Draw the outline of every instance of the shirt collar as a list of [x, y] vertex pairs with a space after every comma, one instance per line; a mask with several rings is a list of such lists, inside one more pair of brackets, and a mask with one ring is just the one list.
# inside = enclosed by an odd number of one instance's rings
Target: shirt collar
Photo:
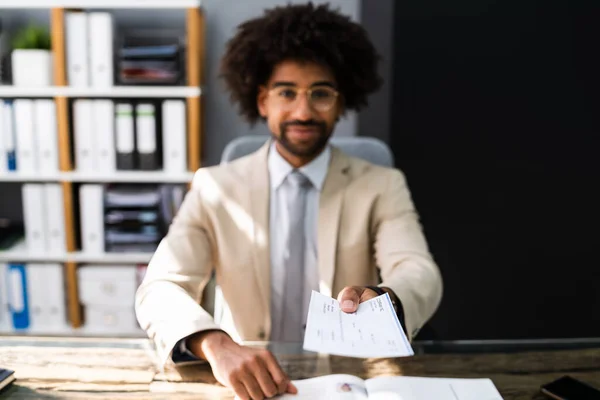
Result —
[[[328, 144], [323, 151], [313, 160], [299, 169], [311, 182], [317, 190], [321, 191], [326, 177], [331, 157], [331, 150]], [[276, 189], [281, 185], [289, 173], [294, 169], [279, 153], [276, 148], [275, 142], [273, 142], [270, 147], [268, 158], [268, 167], [270, 176], [271, 188]]]

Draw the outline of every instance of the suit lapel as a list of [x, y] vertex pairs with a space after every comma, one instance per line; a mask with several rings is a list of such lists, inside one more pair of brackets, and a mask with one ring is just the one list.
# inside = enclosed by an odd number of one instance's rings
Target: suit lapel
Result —
[[337, 296], [337, 293], [332, 293], [336, 261], [337, 242], [338, 238], [340, 217], [343, 204], [343, 200], [345, 189], [350, 179], [349, 172], [349, 160], [343, 153], [336, 148], [332, 146], [332, 154], [329, 168], [319, 200], [318, 235], [318, 259], [320, 279], [320, 292], [325, 295], [330, 296]]
[[266, 319], [265, 323], [267, 327], [266, 331], [270, 333], [270, 248], [269, 244], [270, 238], [270, 224], [269, 220], [270, 212], [270, 183], [267, 159], [269, 148], [271, 142], [270, 140], [254, 154], [255, 159], [249, 173], [250, 207], [251, 214], [254, 226], [253, 233], [254, 266], [256, 278], [259, 288], [259, 294], [264, 310], [266, 310]]

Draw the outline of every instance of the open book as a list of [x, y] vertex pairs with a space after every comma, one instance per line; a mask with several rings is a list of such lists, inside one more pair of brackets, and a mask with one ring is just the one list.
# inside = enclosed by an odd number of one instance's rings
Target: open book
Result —
[[294, 400], [302, 399], [353, 400], [357, 399], [364, 400], [454, 400], [503, 400], [498, 391], [490, 379], [461, 379], [439, 378], [409, 377], [400, 376], [380, 377], [363, 380], [355, 376], [340, 374], [336, 375], [329, 375], [303, 380], [293, 381], [298, 389], [298, 395], [283, 395], [279, 399]]

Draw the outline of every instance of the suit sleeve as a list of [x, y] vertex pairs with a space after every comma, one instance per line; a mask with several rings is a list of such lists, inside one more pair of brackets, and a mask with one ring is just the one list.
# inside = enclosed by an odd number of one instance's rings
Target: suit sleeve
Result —
[[207, 228], [208, 224], [206, 213], [203, 207], [201, 193], [202, 171], [198, 171], [191, 189], [187, 194], [165, 237], [159, 245], [149, 264], [145, 277], [136, 294], [135, 302], [136, 316], [141, 326], [146, 332], [150, 339], [154, 341], [161, 363], [166, 363], [176, 345], [183, 339], [196, 332], [219, 328], [209, 313], [200, 306], [202, 292], [209, 280], [213, 271], [212, 242]]
[[373, 223], [375, 242], [375, 257], [381, 273], [382, 282], [379, 286], [391, 288], [400, 300], [405, 321], [405, 328], [410, 340], [417, 334], [419, 330], [432, 316], [439, 305], [442, 296], [443, 286], [440, 271], [429, 251], [417, 213], [415, 209], [403, 174], [397, 170], [393, 170], [390, 174], [386, 187], [374, 206]]

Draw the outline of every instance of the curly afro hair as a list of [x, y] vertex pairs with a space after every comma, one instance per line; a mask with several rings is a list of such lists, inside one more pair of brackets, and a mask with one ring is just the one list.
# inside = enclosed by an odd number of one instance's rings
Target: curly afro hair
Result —
[[370, 40], [364, 28], [339, 12], [330, 10], [328, 5], [316, 6], [309, 3], [304, 5], [290, 5], [266, 10], [263, 16], [248, 21], [238, 26], [237, 33], [228, 43], [221, 65], [221, 76], [224, 80], [233, 103], [239, 103], [240, 113], [251, 123], [255, 123], [260, 117], [256, 102], [259, 86], [265, 84], [269, 79], [275, 66], [284, 60], [295, 60], [303, 62], [315, 62], [330, 68], [336, 78], [344, 103], [345, 109], [359, 110], [368, 104], [367, 96], [378, 89], [383, 84], [377, 68], [380, 57]]

